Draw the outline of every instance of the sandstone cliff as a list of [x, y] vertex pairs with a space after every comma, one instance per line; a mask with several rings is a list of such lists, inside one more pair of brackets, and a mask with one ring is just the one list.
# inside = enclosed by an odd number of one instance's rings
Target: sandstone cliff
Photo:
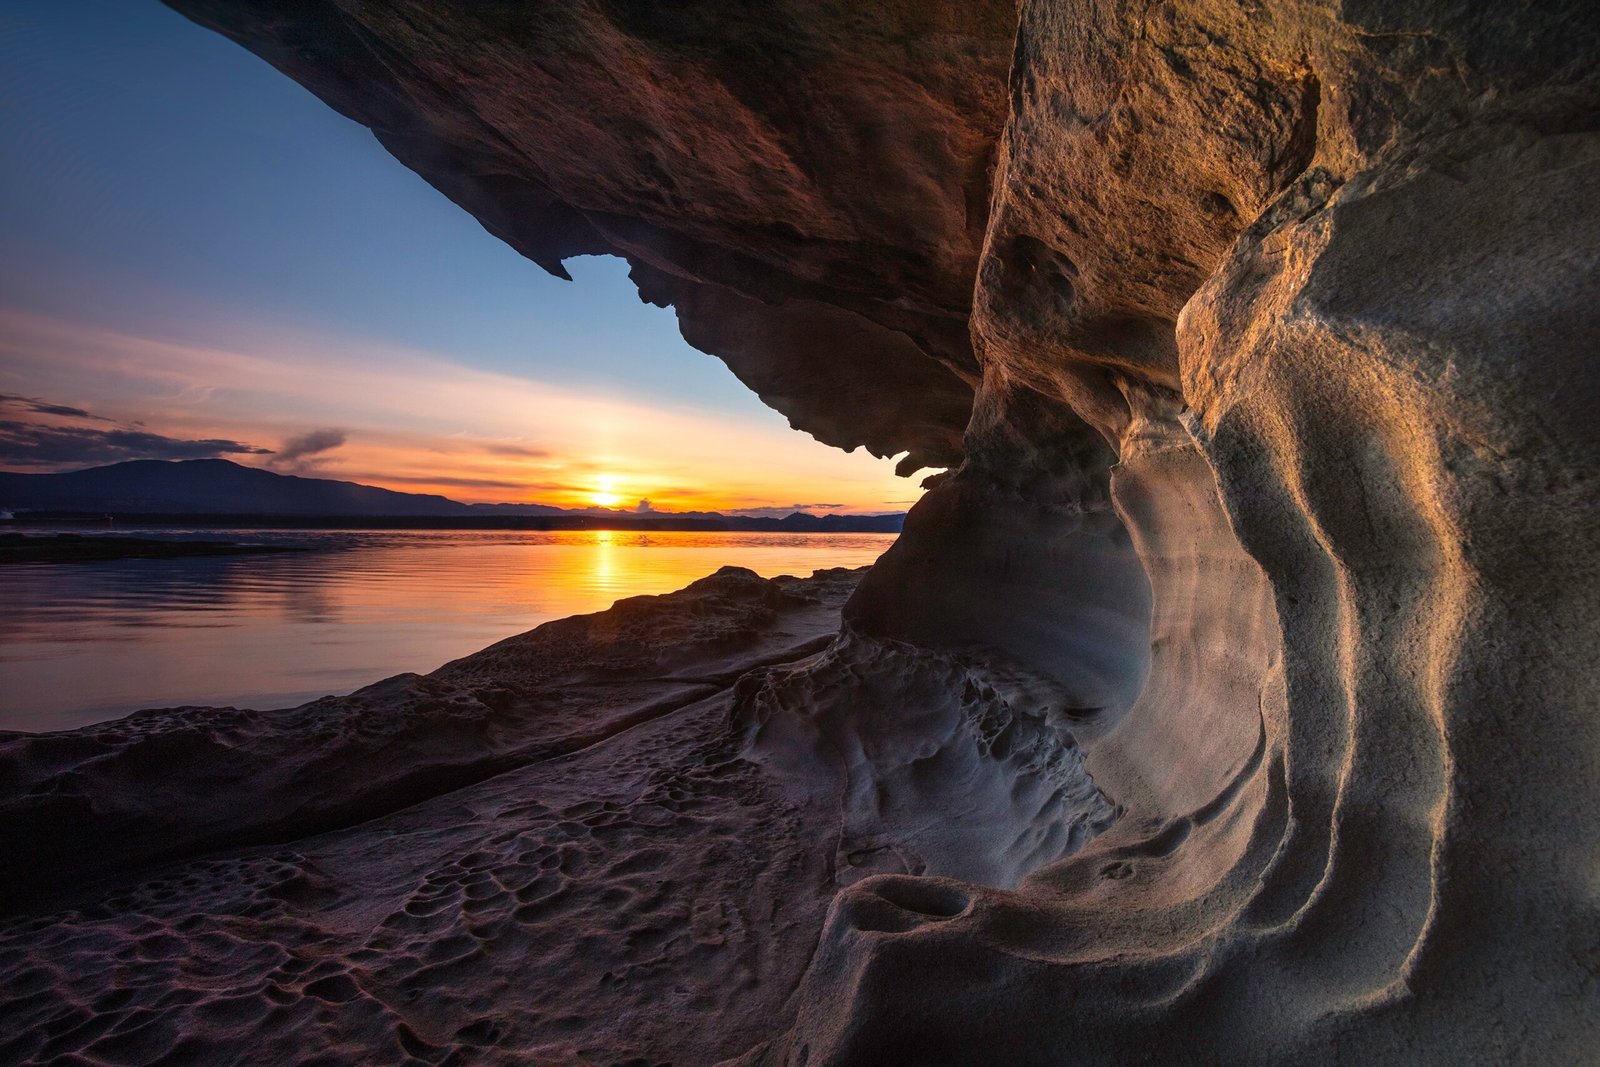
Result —
[[[1600, 628], [1595, 336], [1600, 336], [1600, 22], [1590, 5], [1367, 2], [986, 3], [562, 4], [172, 0], [371, 128], [397, 157], [547, 270], [578, 253], [624, 254], [644, 299], [675, 305], [685, 335], [819, 440], [946, 468], [848, 604], [838, 642], [741, 682], [726, 723], [744, 761], [801, 808], [835, 819], [827, 920], [797, 988], [763, 1034], [741, 1013], [721, 1051], [750, 1063], [1582, 1062], [1600, 1048], [1596, 657]], [[717, 1027], [687, 1001], [670, 1005], [687, 1026]]]

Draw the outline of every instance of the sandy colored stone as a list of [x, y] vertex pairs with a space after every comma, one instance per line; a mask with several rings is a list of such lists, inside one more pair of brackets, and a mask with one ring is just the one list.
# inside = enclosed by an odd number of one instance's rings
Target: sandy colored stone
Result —
[[[366, 1006], [336, 1019], [324, 1052], [348, 1063], [447, 1058], [460, 1047], [486, 1062], [734, 1061], [749, 1064], [1586, 1063], [1600, 1046], [1599, 723], [1600, 568], [1593, 338], [1599, 335], [1600, 17], [1586, 4], [1025, 1], [1021, 4], [471, 5], [174, 0], [376, 131], [389, 150], [547, 270], [571, 254], [624, 253], [645, 299], [676, 304], [685, 334], [818, 439], [946, 467], [824, 639], [735, 678], [681, 740], [653, 751], [650, 774], [688, 774], [716, 816], [674, 846], [672, 931], [684, 951], [629, 975], [629, 996], [675, 1024], [634, 1037], [586, 1012], [564, 961], [588, 948], [629, 960], [654, 917], [543, 928], [572, 951], [527, 956], [556, 1021], [488, 981], [471, 986], [508, 1029], [418, 1028], [464, 1003], [447, 972], [359, 1000], [343, 982], [468, 944], [444, 925], [347, 953], [316, 987], [274, 979], [273, 988]], [[14, 1012], [94, 1003], [27, 965], [41, 955], [126, 953], [139, 888], [80, 939], [76, 918], [29, 912], [8, 932]], [[410, 911], [358, 829], [305, 847], [357, 850], [295, 908], [312, 925], [360, 909], [362, 879], [412, 919], [531, 851], [435, 872]], [[605, 893], [674, 818], [633, 799], [603, 872], [572, 887]], [[584, 751], [586, 789], [627, 792], [644, 758], [626, 733]], [[734, 881], [699, 861], [705, 832], [751, 851]], [[426, 804], [388, 816], [425, 835], [449, 852], [449, 816]], [[85, 737], [63, 737], [52, 772], [68, 784], [95, 764]], [[224, 992], [255, 980], [243, 948], [211, 977]], [[523, 669], [505, 649], [479, 662], [478, 688]], [[215, 1033], [173, 1008], [161, 1017], [176, 1040]], [[733, 598], [704, 615], [766, 632]], [[767, 959], [739, 986], [736, 944]], [[196, 896], [219, 912], [243, 890]], [[522, 815], [493, 806], [497, 834]], [[94, 1026], [63, 1008], [57, 1029]], [[503, 797], [505, 775], [471, 787]]]

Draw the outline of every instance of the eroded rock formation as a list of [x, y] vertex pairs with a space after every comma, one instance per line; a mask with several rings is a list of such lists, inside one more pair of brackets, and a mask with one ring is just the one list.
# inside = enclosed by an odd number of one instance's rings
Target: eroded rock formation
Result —
[[[0, 933], [0, 1063], [292, 1064], [713, 1062], [766, 1038], [808, 959], [833, 889], [835, 797], [796, 802], [741, 754], [741, 734], [726, 727], [736, 683], [756, 669], [817, 654], [838, 630], [840, 607], [860, 576], [847, 570], [771, 581], [728, 567], [676, 594], [626, 599], [608, 611], [547, 624], [422, 676], [404, 675], [353, 694], [283, 711], [171, 708], [65, 734], [0, 735], [0, 854], [8, 892]], [[698, 1014], [717, 1019], [715, 1026], [684, 1025]]]
[[[845, 609], [843, 633], [828, 649], [751, 673], [729, 699], [724, 737], [789, 806], [832, 827], [824, 861], [797, 859], [796, 900], [837, 891], [797, 989], [761, 1026], [733, 1007], [723, 1037], [693, 1046], [756, 1064], [1247, 1062], [1582, 1062], [1600, 1046], [1596, 648], [1600, 627], [1592, 338], [1599, 335], [1600, 29], [1588, 4], [1395, 3], [927, 4], [483, 4], [173, 0], [372, 128], [395, 155], [540, 264], [595, 251], [627, 255], [644, 298], [676, 305], [686, 335], [820, 440], [947, 467]], [[810, 908], [769, 938], [809, 938]]]
[[[972, 285], [984, 232], [1016, 15], [1010, 3], [777, 3], [740, 6], [625, 2], [438, 4], [202, 2], [172, 6], [234, 38], [374, 132], [386, 148], [526, 256], [562, 277], [567, 256], [601, 253], [626, 255], [643, 298], [676, 307], [684, 333], [802, 429], [833, 445], [908, 455], [907, 469], [955, 464], [979, 372], [968, 335]], [[812, 357], [819, 346], [834, 354], [823, 372]]]

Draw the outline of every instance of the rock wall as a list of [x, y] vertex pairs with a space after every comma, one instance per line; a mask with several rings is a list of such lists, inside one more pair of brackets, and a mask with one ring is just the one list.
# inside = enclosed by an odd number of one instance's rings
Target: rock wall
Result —
[[[1600, 579], [1591, 339], [1599, 335], [1600, 29], [1588, 4], [1254, 2], [782, 5], [304, 3], [175, 0], [374, 129], [391, 151], [539, 263], [601, 250], [628, 255], [644, 298], [677, 305], [685, 333], [821, 441], [909, 454], [902, 467], [948, 466], [849, 605], [844, 639], [824, 658], [747, 688], [740, 714], [753, 759], [791, 767], [848, 741], [847, 781], [889, 783], [853, 810], [886, 850], [927, 854], [842, 889], [793, 1006], [794, 1025], [746, 1057], [758, 1063], [1062, 1062], [1581, 1062], [1600, 1044], [1596, 660]], [[979, 807], [1004, 825], [973, 835], [965, 806], [933, 833], [896, 822], [894, 796], [914, 775], [884, 753], [996, 720], [953, 693], [944, 713], [927, 688], [967, 674], [974, 661], [1030, 738], [1056, 737], [1052, 767], [1080, 761], [1116, 819], [1085, 815], [1044, 848], [1020, 847], [1022, 819], [997, 798]]]

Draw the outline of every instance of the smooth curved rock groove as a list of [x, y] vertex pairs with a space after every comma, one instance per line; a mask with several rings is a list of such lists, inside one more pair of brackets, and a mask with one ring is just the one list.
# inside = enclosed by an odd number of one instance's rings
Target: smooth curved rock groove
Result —
[[[1175, 176], [1158, 195], [1182, 194], [1187, 171], [1228, 158], [1232, 126], [1190, 132], [1180, 158], [1162, 132], [1184, 106], [1141, 114], [1134, 97], [1164, 83], [1129, 71], [1172, 56], [1075, 38], [1048, 48], [1054, 4], [1025, 8], [1022, 39], [1042, 61], [1012, 74], [1035, 95], [1014, 106], [976, 309], [989, 390], [1053, 391], [1118, 448], [1112, 491], [1151, 579], [1155, 606], [1150, 676], [1140, 700], [1111, 733], [1086, 743], [1086, 768], [1129, 815], [1076, 856], [1037, 872], [1012, 895], [977, 889], [960, 915], [883, 934], [870, 884], [843, 893], [802, 993], [796, 1030], [759, 1057], [764, 1062], [1124, 1062], [1134, 1050], [1172, 1062], [1390, 1059], [1404, 1062], [1580, 1059], [1597, 1044], [1587, 966], [1554, 962], [1590, 937], [1597, 901], [1578, 873], [1596, 855], [1595, 792], [1587, 783], [1594, 666], [1569, 661], [1572, 633], [1595, 633], [1594, 422], [1537, 383], [1591, 375], [1571, 341], [1594, 329], [1600, 240], [1592, 202], [1594, 134], [1595, 77], [1550, 61], [1557, 18], [1521, 38], [1497, 67], [1489, 22], [1464, 14], [1409, 48], [1476, 51], [1485, 62], [1448, 90], [1433, 72], [1388, 66], [1406, 47], [1342, 25], [1309, 61], [1318, 101], [1392, 93], [1390, 106], [1351, 115], [1304, 107], [1319, 127], [1301, 175], [1276, 176], [1271, 146], [1221, 168], [1254, 183], [1262, 215], [1233, 245], [1191, 243], [1198, 292], [1176, 276], [1165, 307], [1149, 298], [1140, 211], [1162, 205], [1128, 160], [1149, 152]], [[1061, 60], [1100, 47], [1118, 98], [1086, 123], [1101, 139], [1087, 149], [1041, 100], [1096, 72]], [[1429, 128], [1429, 107], [1502, 78], [1515, 66], [1525, 95], [1483, 104], [1466, 130]], [[1048, 213], [1058, 204], [1099, 205], [1130, 197], [1095, 230]], [[1226, 9], [1168, 8], [1223, 42]], [[1538, 1017], [1536, 1038], [1512, 1038], [1501, 1024], [1508, 1003]], [[1231, 775], [1264, 727], [1268, 756], [1242, 785]], [[1208, 57], [1230, 69], [1271, 68], [1271, 54], [1230, 57], [1226, 44]], [[1199, 826], [1177, 814], [1199, 801], [1214, 818]], [[1270, 20], [1232, 40], [1271, 42]], [[1554, 809], [1569, 802], [1584, 812], [1576, 826]], [[1170, 314], [1176, 343], [1152, 343]], [[970, 433], [968, 469], [982, 457]]]

